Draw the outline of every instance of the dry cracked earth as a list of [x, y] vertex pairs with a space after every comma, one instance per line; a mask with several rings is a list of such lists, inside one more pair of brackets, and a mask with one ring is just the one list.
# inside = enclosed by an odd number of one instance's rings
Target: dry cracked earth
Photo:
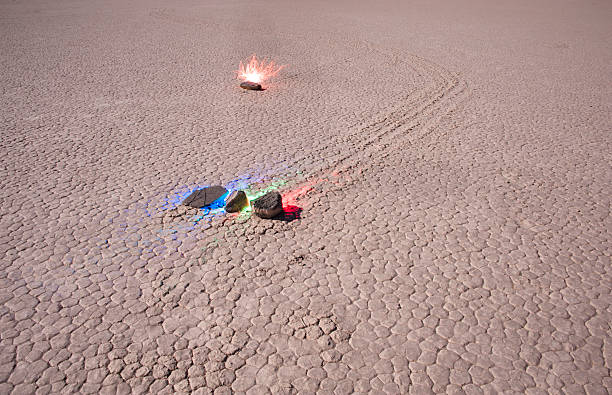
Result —
[[[109, 394], [148, 393], [295, 393], [604, 394], [612, 392], [612, 279], [611, 160], [612, 92], [611, 3], [602, 1], [518, 1], [506, 4], [481, 1], [386, 1], [370, 5], [355, 1], [130, 1], [1, 1], [0, 5], [1, 60], [0, 133], [0, 394], [94, 393]], [[277, 187], [300, 214], [277, 221], [182, 209], [179, 200], [196, 187], [215, 184], [258, 191]], [[240, 91], [233, 70], [253, 52], [288, 66], [261, 92]]]

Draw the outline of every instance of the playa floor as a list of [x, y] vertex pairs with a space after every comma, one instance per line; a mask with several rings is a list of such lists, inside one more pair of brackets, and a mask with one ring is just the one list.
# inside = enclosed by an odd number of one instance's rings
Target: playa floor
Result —
[[[397, 1], [119, 1], [91, 2], [35, 0], [0, 2], [1, 64], [0, 137], [0, 393], [250, 393], [538, 393], [601, 394], [612, 392], [612, 262], [612, 167], [612, 3], [604, 1]], [[213, 185], [246, 190], [251, 199], [275, 188], [282, 193], [287, 214], [276, 220], [262, 220], [247, 212], [228, 216], [222, 208], [188, 211], [179, 204], [192, 190]], [[253, 53], [287, 66], [259, 92], [241, 90], [234, 70]]]

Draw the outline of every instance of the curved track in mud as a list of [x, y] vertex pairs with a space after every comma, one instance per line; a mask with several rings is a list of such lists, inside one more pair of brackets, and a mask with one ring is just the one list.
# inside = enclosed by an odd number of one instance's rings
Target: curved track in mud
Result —
[[[343, 255], [342, 243], [337, 252], [322, 240], [312, 244], [306, 240], [312, 231], [323, 234], [326, 228], [319, 226], [329, 221], [320, 210], [327, 211], [339, 195], [347, 199], [354, 187], [362, 188], [361, 179], [369, 177], [386, 157], [402, 150], [410, 150], [430, 133], [435, 133], [438, 122], [461, 104], [468, 94], [466, 83], [440, 66], [414, 56], [383, 53], [368, 44], [368, 49], [378, 55], [399, 58], [402, 65], [417, 71], [418, 75], [431, 79], [431, 86], [400, 98], [397, 103], [368, 119], [356, 120], [347, 131], [308, 151], [295, 153], [291, 159], [292, 167], [306, 169], [298, 175], [290, 169], [284, 174], [270, 174], [267, 183], [285, 177], [296, 177], [280, 188], [299, 191], [293, 202], [304, 206], [303, 221], [310, 224], [302, 227], [299, 222], [268, 222], [253, 218], [211, 216], [211, 223], [203, 228], [205, 242], [193, 243], [175, 242], [179, 252], [198, 246], [197, 252], [188, 251], [192, 258], [185, 268], [187, 273], [176, 272], [176, 267], [163, 268], [163, 264], [148, 268], [151, 280], [142, 283], [143, 301], [150, 308], [158, 308], [165, 322], [193, 322], [175, 330], [201, 341], [203, 334], [206, 342], [200, 349], [209, 357], [202, 357], [214, 373], [207, 377], [207, 385], [228, 386], [238, 391], [246, 389], [255, 377], [273, 392], [291, 392], [324, 387], [325, 379], [307, 379], [302, 386], [291, 383], [304, 372], [300, 360], [317, 359], [323, 372], [335, 368], [340, 360], [363, 352], [361, 345], [370, 344], [371, 339], [359, 329], [359, 317], [353, 316], [351, 304], [340, 303], [337, 294], [323, 292], [310, 281], [315, 273], [342, 287], [350, 288], [342, 274], [347, 268], [337, 264]], [[214, 359], [218, 349], [238, 362], [253, 352], [257, 346], [257, 352], [276, 353], [254, 371], [249, 365], [223, 368]], [[391, 273], [374, 263], [369, 269], [363, 255], [361, 265], [352, 259], [353, 271], [374, 274], [364, 285], [373, 286], [375, 280], [393, 280], [410, 267]], [[406, 388], [411, 379], [399, 374], [396, 381], [400, 388]], [[188, 278], [206, 280], [204, 285], [197, 281], [182, 281], [188, 273]], [[148, 330], [142, 327], [133, 338], [144, 336]], [[235, 337], [247, 332], [249, 340]], [[349, 386], [358, 386], [357, 377]], [[335, 199], [326, 198], [330, 192]], [[168, 227], [177, 227], [172, 221]]]

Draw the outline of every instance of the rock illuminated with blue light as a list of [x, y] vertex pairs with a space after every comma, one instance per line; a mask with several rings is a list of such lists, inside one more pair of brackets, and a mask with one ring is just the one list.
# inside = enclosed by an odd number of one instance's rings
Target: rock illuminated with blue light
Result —
[[202, 208], [210, 205], [218, 199], [225, 195], [227, 191], [224, 187], [220, 186], [212, 186], [197, 190], [192, 193], [184, 200], [182, 204], [189, 207]]

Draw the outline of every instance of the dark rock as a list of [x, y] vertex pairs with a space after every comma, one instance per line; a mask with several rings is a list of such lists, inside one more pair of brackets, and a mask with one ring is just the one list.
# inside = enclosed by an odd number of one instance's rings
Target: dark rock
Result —
[[207, 206], [211, 204], [228, 192], [224, 187], [220, 186], [211, 186], [213, 187], [208, 187], [195, 191], [191, 194], [183, 201], [183, 205], [191, 207], [200, 208]]
[[248, 206], [248, 199], [244, 191], [238, 190], [240, 191], [234, 191], [226, 198], [225, 202], [226, 204], [225, 209], [227, 213], [240, 212], [244, 207]]
[[256, 90], [258, 91], [263, 90], [261, 85], [259, 84], [247, 81], [240, 84], [240, 86], [241, 88], [249, 90]]
[[271, 191], [257, 199], [252, 202], [252, 207], [255, 214], [259, 217], [269, 219], [277, 216], [283, 212], [282, 199], [281, 194], [276, 191]]

